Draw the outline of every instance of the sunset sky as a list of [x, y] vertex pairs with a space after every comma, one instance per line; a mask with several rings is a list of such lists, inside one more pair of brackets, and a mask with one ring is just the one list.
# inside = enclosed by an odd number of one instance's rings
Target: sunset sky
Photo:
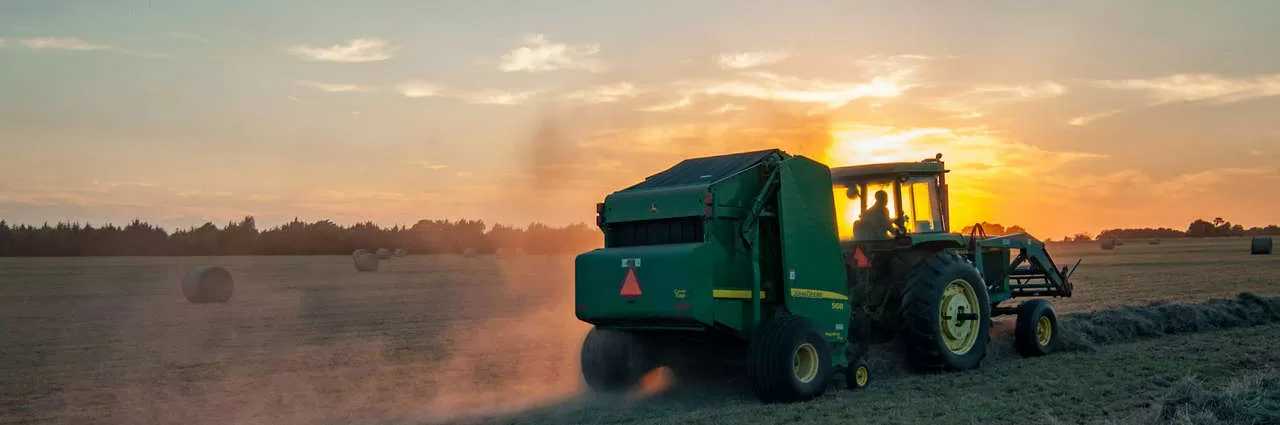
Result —
[[955, 229], [979, 220], [1022, 225], [1041, 238], [1129, 226], [1185, 227], [1193, 218], [1220, 216], [1247, 226], [1280, 223], [1280, 1], [997, 1], [993, 2], [717, 1], [334, 1], [0, 0], [0, 217], [11, 222], [126, 222], [136, 217], [173, 229], [255, 215], [261, 228], [292, 219], [411, 224], [421, 218], [476, 218], [509, 224], [590, 222], [601, 197], [687, 157], [778, 147], [835, 165], [919, 159], [942, 153], [952, 169]]

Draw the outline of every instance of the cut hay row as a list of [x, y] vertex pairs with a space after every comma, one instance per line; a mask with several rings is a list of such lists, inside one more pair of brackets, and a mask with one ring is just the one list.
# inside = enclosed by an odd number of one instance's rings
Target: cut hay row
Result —
[[1235, 300], [1215, 299], [1199, 304], [1161, 303], [1088, 313], [1075, 313], [1062, 316], [1063, 348], [1069, 350], [1093, 350], [1102, 345], [1130, 342], [1146, 337], [1260, 325], [1280, 321], [1280, 297], [1263, 297], [1248, 292], [1239, 294]]

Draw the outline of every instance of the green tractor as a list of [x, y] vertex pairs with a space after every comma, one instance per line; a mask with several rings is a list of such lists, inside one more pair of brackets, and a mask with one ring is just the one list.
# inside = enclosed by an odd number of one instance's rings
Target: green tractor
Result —
[[[867, 386], [870, 373], [864, 358], [871, 345], [898, 341], [911, 368], [920, 372], [971, 370], [980, 366], [987, 350], [992, 316], [1016, 313], [1016, 349], [1024, 356], [1047, 355], [1058, 344], [1057, 318], [1044, 298], [1034, 298], [1014, 306], [1001, 306], [1015, 297], [1067, 297], [1071, 295], [1070, 271], [1056, 267], [1043, 244], [1025, 233], [988, 238], [978, 226], [969, 235], [950, 233], [946, 170], [940, 155], [917, 163], [889, 163], [836, 168], [775, 149], [690, 159], [608, 196], [596, 208], [605, 246], [575, 258], [576, 317], [593, 325], [582, 345], [581, 371], [593, 391], [626, 391], [659, 365], [672, 368], [677, 376], [716, 367], [743, 368], [755, 395], [764, 402], [798, 402], [822, 395], [835, 376], [844, 376], [848, 389]], [[841, 239], [837, 199], [855, 216], [850, 237]]]

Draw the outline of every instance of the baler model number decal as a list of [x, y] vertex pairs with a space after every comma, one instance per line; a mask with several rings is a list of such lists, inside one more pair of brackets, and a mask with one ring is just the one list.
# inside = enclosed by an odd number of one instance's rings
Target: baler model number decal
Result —
[[621, 261], [621, 267], [624, 268], [634, 267], [637, 268], [641, 267], [641, 258], [623, 258]]
[[810, 289], [792, 288], [790, 292], [791, 296], [797, 298], [831, 299], [836, 300], [846, 301], [849, 299], [844, 295], [830, 291]]

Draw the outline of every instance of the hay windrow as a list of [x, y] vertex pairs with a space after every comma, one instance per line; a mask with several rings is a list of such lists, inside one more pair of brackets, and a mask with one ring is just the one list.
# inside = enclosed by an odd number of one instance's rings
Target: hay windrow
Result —
[[1155, 336], [1205, 331], [1228, 328], [1253, 326], [1280, 321], [1280, 297], [1263, 297], [1248, 292], [1239, 294], [1235, 300], [1216, 299], [1197, 304], [1161, 303], [1088, 313], [1078, 313], [1066, 315], [1062, 317], [1063, 339], [1063, 348], [1067, 350], [1094, 350], [1100, 345], [1124, 343]]
[[1208, 389], [1200, 380], [1193, 376], [1189, 376], [1183, 379], [1166, 395], [1158, 402], [1154, 416], [1148, 423], [1155, 424], [1273, 424], [1280, 423], [1280, 379], [1273, 376], [1265, 376], [1259, 373], [1236, 381], [1221, 390]]

